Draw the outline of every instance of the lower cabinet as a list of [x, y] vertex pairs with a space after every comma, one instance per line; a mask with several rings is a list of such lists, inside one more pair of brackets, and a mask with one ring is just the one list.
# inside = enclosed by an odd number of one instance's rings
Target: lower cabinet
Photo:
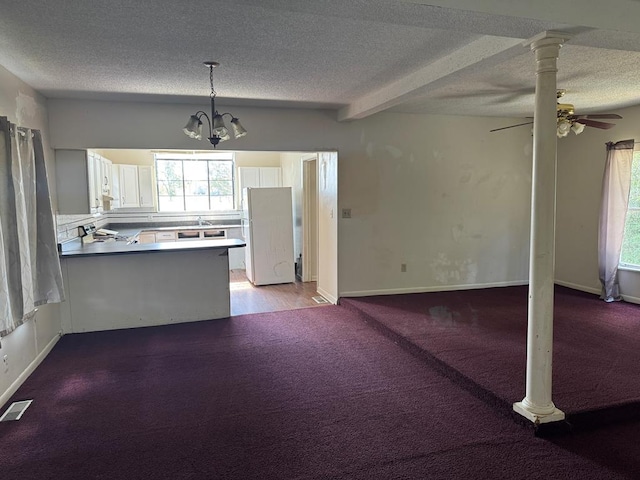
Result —
[[175, 231], [163, 231], [161, 232], [156, 232], [155, 235], [155, 241], [158, 242], [172, 241], [176, 241], [177, 236]]
[[223, 239], [228, 238], [225, 229], [189, 229], [187, 230], [151, 231], [141, 231], [138, 237], [138, 243], [150, 243], [174, 241], [194, 240], [213, 239]]
[[138, 236], [138, 243], [155, 243], [156, 241], [156, 233], [154, 232], [141, 232]]
[[[226, 229], [201, 229], [171, 230], [157, 231], [148, 230], [140, 232], [138, 239], [138, 243], [146, 243], [167, 242], [191, 240], [197, 240], [221, 238], [238, 239], [243, 240], [242, 235], [242, 230], [239, 226]], [[245, 269], [245, 247], [241, 248], [232, 248], [228, 250], [230, 269]]]
[[[245, 260], [245, 246], [240, 248], [229, 249], [229, 269], [246, 269]], [[237, 227], [227, 229], [227, 238], [232, 239], [237, 239], [244, 240], [242, 236], [242, 228]]]

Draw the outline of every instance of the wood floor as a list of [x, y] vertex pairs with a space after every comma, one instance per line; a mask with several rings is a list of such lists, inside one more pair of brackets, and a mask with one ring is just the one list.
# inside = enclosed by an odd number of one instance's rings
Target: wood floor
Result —
[[230, 271], [231, 316], [245, 314], [289, 310], [301, 308], [322, 306], [327, 304], [319, 304], [311, 297], [320, 297], [316, 290], [316, 282], [304, 282], [296, 281], [295, 283], [261, 286], [256, 287], [246, 278], [245, 270], [235, 269]]

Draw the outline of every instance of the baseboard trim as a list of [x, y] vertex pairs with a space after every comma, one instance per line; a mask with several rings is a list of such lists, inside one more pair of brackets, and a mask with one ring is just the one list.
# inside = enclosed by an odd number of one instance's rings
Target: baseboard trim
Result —
[[577, 290], [598, 295], [600, 295], [601, 291], [600, 289], [577, 284], [556, 279], [555, 284], [576, 290]]
[[0, 410], [15, 393], [24, 382], [35, 370], [50, 352], [62, 336], [62, 331], [57, 334], [52, 339], [28, 366], [16, 379], [2, 395], [0, 395]]
[[640, 298], [623, 294], [622, 296], [623, 300], [627, 302], [636, 304], [640, 304]]
[[400, 294], [423, 293], [478, 289], [514, 286], [521, 286], [528, 285], [528, 280], [522, 281], [496, 282], [480, 284], [443, 285], [424, 287], [398, 288], [373, 290], [352, 291], [342, 292], [340, 297], [359, 297], [381, 295], [395, 295]]
[[324, 290], [320, 288], [317, 288], [317, 293], [318, 293], [326, 299], [332, 304], [335, 305], [338, 303], [338, 299]]

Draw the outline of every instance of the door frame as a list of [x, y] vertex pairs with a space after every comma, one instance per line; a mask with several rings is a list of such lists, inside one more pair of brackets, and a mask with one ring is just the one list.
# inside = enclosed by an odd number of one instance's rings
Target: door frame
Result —
[[[317, 264], [315, 269], [316, 273], [315, 277], [310, 273], [314, 270], [309, 252], [315, 247], [316, 251], [316, 265], [318, 260], [318, 238], [313, 239], [311, 233], [311, 207], [315, 208], [316, 214], [316, 234], [318, 230], [318, 221], [317, 212], [318, 194], [317, 190], [318, 186], [317, 182], [318, 174], [317, 169], [318, 161], [318, 156], [316, 153], [301, 156], [302, 177], [303, 203], [302, 222], [302, 276], [301, 280], [304, 282], [317, 281]], [[312, 168], [312, 162], [315, 162], [314, 168], [316, 175], [315, 189], [311, 188], [310, 168]], [[316, 195], [311, 195], [314, 190]]]

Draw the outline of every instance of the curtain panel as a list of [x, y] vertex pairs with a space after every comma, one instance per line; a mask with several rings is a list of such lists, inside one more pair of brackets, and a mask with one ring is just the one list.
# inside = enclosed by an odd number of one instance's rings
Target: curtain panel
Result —
[[34, 315], [36, 306], [48, 303], [58, 303], [64, 299], [61, 273], [42, 142], [41, 131], [19, 127], [9, 122], [5, 116], [0, 118], [0, 336], [6, 335]]
[[634, 144], [634, 140], [626, 140], [615, 143], [607, 143], [607, 156], [603, 180], [601, 208], [600, 212], [598, 245], [599, 267], [599, 276], [602, 287], [601, 299], [610, 302], [621, 300], [618, 279], [618, 267], [621, 253], [626, 216], [629, 198]]

